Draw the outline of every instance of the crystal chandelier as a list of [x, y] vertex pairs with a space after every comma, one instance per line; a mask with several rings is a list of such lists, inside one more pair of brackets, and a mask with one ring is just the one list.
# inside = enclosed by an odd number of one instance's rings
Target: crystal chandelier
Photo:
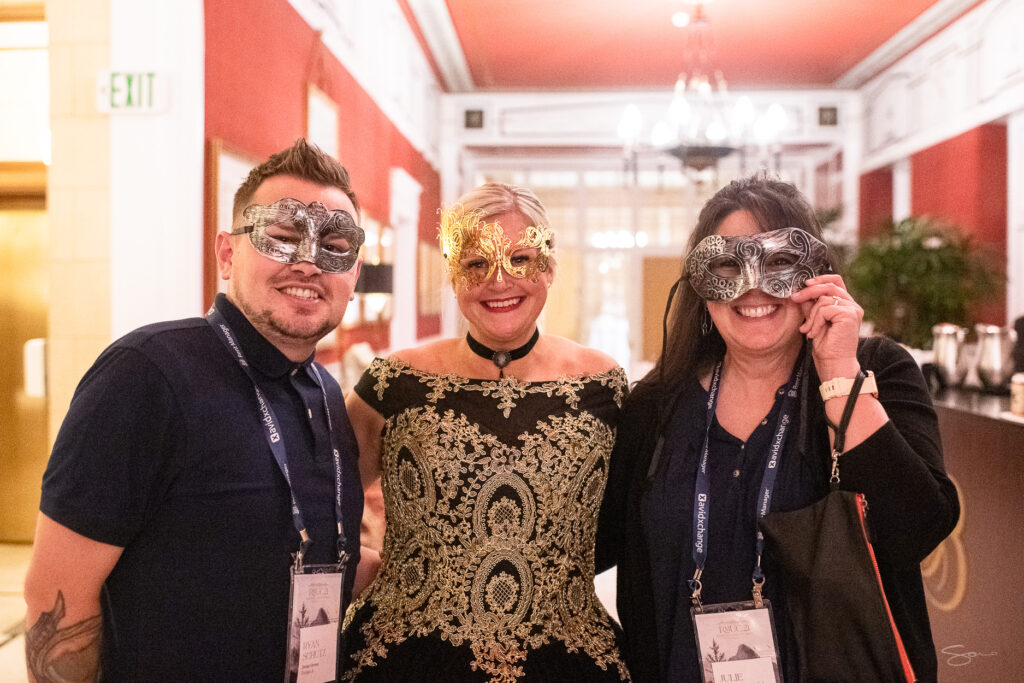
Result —
[[697, 2], [692, 16], [683, 21], [678, 20], [679, 12], [673, 19], [673, 24], [686, 27], [687, 33], [683, 57], [683, 69], [678, 76], [666, 116], [656, 121], [649, 131], [649, 142], [643, 141], [644, 125], [642, 113], [634, 103], [627, 106], [619, 125], [619, 136], [623, 141], [627, 157], [635, 162], [638, 151], [649, 148], [677, 157], [686, 169], [701, 171], [718, 166], [717, 161], [738, 151], [745, 155], [748, 146], [756, 145], [764, 149], [777, 144], [788, 119], [781, 105], [775, 102], [759, 113], [748, 96], [734, 97], [729, 94], [727, 82], [722, 72], [713, 65], [714, 46], [709, 21], [702, 2]]

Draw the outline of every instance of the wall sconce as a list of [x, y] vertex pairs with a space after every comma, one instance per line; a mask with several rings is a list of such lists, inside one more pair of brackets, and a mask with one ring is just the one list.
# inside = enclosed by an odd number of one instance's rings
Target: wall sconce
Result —
[[364, 322], [372, 322], [389, 319], [390, 315], [389, 305], [393, 286], [393, 264], [373, 264], [364, 262], [357, 282], [354, 291], [360, 295], [362, 307], [362, 318]]
[[361, 267], [360, 275], [355, 287], [354, 292], [362, 294], [392, 294], [392, 274], [393, 268], [392, 264], [373, 264], [364, 262]]

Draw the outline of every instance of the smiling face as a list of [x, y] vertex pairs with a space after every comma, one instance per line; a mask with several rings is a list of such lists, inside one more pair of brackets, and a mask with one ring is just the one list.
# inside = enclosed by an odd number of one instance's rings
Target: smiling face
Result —
[[[246, 234], [232, 236], [225, 232], [217, 236], [218, 267], [222, 278], [229, 281], [227, 296], [242, 311], [257, 330], [293, 361], [302, 361], [313, 352], [316, 342], [339, 324], [351, 297], [359, 272], [359, 263], [345, 273], [326, 273], [311, 262], [281, 263], [257, 252]], [[327, 210], [342, 209], [354, 217], [358, 215], [349, 197], [339, 188], [320, 185], [294, 176], [281, 175], [268, 178], [256, 190], [249, 204], [269, 206], [284, 198], [292, 198], [304, 203], [320, 202]]]
[[[473, 251], [471, 238], [460, 255], [459, 268], [478, 284], [468, 287], [453, 279], [453, 286], [460, 309], [467, 320], [472, 336], [491, 349], [510, 349], [523, 345], [533, 333], [537, 319], [543, 309], [553, 276], [550, 265], [546, 263], [542, 271], [534, 267], [542, 256], [540, 247], [521, 247], [511, 249], [499, 266], [488, 259], [487, 255]], [[504, 238], [512, 245], [522, 244], [534, 228], [527, 218], [517, 212], [508, 212], [487, 218], [487, 223], [500, 225]], [[530, 275], [516, 277], [517, 273]]]
[[[799, 328], [804, 318], [800, 306], [787, 297], [781, 298], [770, 295], [759, 289], [751, 289], [737, 298], [723, 302], [707, 301], [707, 307], [712, 320], [725, 342], [728, 350], [734, 353], [748, 352], [757, 354], [790, 348], [791, 345], [802, 343], [802, 337]], [[762, 230], [751, 212], [740, 210], [728, 215], [719, 225], [715, 233], [724, 237], [761, 234]]]

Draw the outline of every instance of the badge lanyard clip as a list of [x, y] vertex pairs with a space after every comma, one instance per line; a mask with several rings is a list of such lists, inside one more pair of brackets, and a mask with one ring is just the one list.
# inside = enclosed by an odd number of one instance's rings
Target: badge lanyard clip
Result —
[[701, 600], [702, 583], [700, 579], [702, 572], [702, 568], [697, 568], [694, 573], [694, 576], [687, 582], [692, 592], [691, 597], [691, 602], [694, 609], [698, 612], [703, 611], [703, 606]]

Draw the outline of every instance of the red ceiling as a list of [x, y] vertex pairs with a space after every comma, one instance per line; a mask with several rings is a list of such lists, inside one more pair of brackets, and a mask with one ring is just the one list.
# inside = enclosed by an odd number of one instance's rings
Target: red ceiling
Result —
[[[596, 89], [665, 87], [674, 82], [681, 67], [688, 28], [677, 28], [669, 21], [674, 11], [694, 11], [694, 4], [678, 0], [447, 0], [447, 5], [477, 90]], [[731, 88], [797, 88], [828, 87], [934, 4], [937, 0], [718, 0], [705, 5], [715, 46], [713, 64], [722, 70]]]

